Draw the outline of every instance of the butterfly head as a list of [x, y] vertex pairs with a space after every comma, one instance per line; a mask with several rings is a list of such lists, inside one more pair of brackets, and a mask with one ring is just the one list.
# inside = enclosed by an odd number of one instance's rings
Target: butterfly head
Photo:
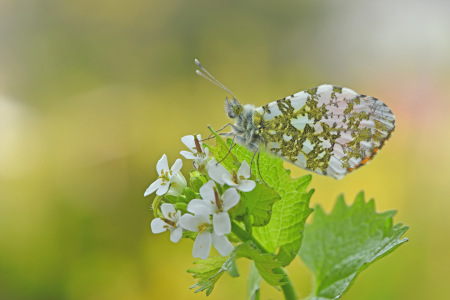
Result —
[[227, 98], [225, 102], [225, 110], [228, 116], [233, 119], [236, 118], [241, 115], [243, 110], [243, 106], [234, 98], [230, 99]]

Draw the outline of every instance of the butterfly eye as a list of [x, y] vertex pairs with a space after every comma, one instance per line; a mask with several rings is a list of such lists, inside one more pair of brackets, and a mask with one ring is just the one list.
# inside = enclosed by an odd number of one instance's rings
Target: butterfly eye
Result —
[[235, 99], [231, 99], [230, 101], [227, 97], [225, 104], [225, 110], [227, 114], [230, 118], [235, 118], [241, 114], [243, 109], [242, 105]]
[[234, 113], [238, 116], [242, 113], [243, 109], [242, 105], [238, 104], [239, 105], [235, 105], [233, 108]]

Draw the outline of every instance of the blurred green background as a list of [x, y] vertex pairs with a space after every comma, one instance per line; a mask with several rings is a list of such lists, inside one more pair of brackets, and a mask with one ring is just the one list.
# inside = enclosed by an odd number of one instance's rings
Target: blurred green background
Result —
[[[198, 59], [244, 103], [263, 104], [326, 82], [348, 87], [383, 100], [397, 115], [397, 128], [391, 139], [373, 162], [340, 181], [314, 175], [311, 187], [316, 189], [311, 204], [331, 209], [338, 194], [344, 193], [349, 204], [361, 189], [368, 198], [374, 197], [380, 211], [398, 209], [395, 221], [410, 225], [409, 242], [362, 273], [344, 299], [448, 299], [450, 260], [449, 245], [450, 113], [450, 2], [444, 0], [410, 1], [205, 1], [150, 1], [0, 0], [0, 299], [205, 299], [187, 288], [195, 282], [185, 270], [192, 267], [192, 241], [184, 240], [177, 244], [170, 243], [168, 234], [153, 235], [150, 230], [152, 197], [143, 198], [143, 192], [156, 177], [155, 164], [165, 152], [171, 165], [184, 147], [180, 140], [182, 136], [195, 133], [208, 134], [206, 124], [218, 128], [229, 122], [222, 108], [226, 93], [195, 74], [194, 57]], [[220, 280], [209, 299], [244, 299], [248, 262], [241, 261], [241, 278], [233, 279], [226, 275]], [[309, 295], [312, 283], [311, 274], [298, 258], [288, 269], [300, 296]], [[272, 287], [263, 284], [262, 298], [279, 299], [282, 295]], [[296, 177], [307, 173], [303, 170], [287, 165]], [[184, 172], [189, 170], [189, 163], [185, 161]]]

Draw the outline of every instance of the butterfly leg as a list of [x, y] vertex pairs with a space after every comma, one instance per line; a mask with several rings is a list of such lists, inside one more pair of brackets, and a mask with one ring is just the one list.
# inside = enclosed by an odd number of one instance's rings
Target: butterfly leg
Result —
[[260, 178], [264, 183], [265, 184], [269, 187], [270, 187], [263, 178], [260, 171], [259, 160], [260, 156], [260, 152], [258, 150], [257, 154], [258, 152], [257, 161], [257, 167]]
[[236, 136], [237, 135], [233, 135], [233, 139], [232, 140], [231, 145], [226, 155], [218, 162], [216, 163], [218, 164], [225, 160], [227, 156], [231, 153], [231, 151], [234, 147], [236, 144], [235, 142]]
[[270, 187], [265, 181], [262, 176], [260, 170], [259, 162], [260, 154], [260, 149], [258, 148], [254, 153], [251, 161], [250, 168], [250, 178], [252, 175], [252, 168], [255, 156], [257, 157], [257, 162], [256, 160], [258, 172], [260, 178], [264, 183], [265, 184]]
[[[221, 131], [227, 127], [233, 124], [231, 123], [229, 123], [225, 125], [220, 128], [221, 129], [216, 130], [216, 132], [220, 132]], [[214, 136], [214, 134], [211, 134], [206, 138], [201, 141], [206, 141], [212, 139]], [[218, 135], [222, 135], [227, 136], [228, 133], [218, 133]]]
[[251, 163], [250, 166], [250, 178], [252, 175], [252, 168], [254, 159], [257, 153], [259, 153], [259, 149], [256, 151], [255, 151], [252, 157]]

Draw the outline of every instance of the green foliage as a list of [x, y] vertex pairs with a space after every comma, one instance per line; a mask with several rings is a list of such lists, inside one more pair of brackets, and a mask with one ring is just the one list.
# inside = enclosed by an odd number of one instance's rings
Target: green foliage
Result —
[[171, 195], [166, 194], [166, 195], [163, 196], [166, 201], [173, 204], [178, 202], [179, 198], [178, 200], [179, 196]]
[[184, 197], [185, 195], [186, 203], [188, 203], [193, 199], [195, 199], [199, 197], [199, 194], [195, 192], [192, 188], [188, 187], [186, 187], [183, 191]]
[[197, 193], [198, 193], [201, 186], [207, 182], [207, 181], [206, 177], [196, 170], [194, 170], [190, 172], [190, 185], [193, 190]]
[[197, 238], [198, 232], [186, 231], [187, 230], [183, 231], [182, 237], [184, 238], [188, 238], [192, 240], [195, 240], [196, 236]]
[[[242, 220], [247, 224], [254, 226], [264, 226], [268, 224], [271, 217], [273, 204], [280, 199], [279, 194], [274, 190], [264, 184], [257, 183], [255, 189], [250, 192], [242, 193], [241, 200], [237, 209], [236, 214], [237, 220]], [[248, 220], [244, 220], [246, 218], [252, 218]]]
[[313, 223], [306, 226], [302, 247], [299, 254], [307, 266], [311, 269], [315, 276], [315, 289], [310, 299], [338, 299], [348, 290], [359, 273], [375, 261], [388, 254], [407, 241], [407, 238], [400, 239], [409, 227], [399, 224], [393, 225], [393, 217], [396, 211], [389, 211], [381, 213], [376, 213], [373, 199], [366, 203], [364, 201], [364, 195], [362, 191], [356, 198], [353, 206], [346, 206], [343, 196], [338, 197], [335, 207], [330, 214], [326, 215], [320, 206], [316, 207]]
[[188, 269], [187, 272], [192, 273], [194, 278], [198, 280], [196, 284], [190, 288], [197, 288], [194, 292], [204, 291], [205, 289], [208, 296], [212, 291], [215, 284], [218, 280], [229, 267], [231, 261], [225, 257], [212, 257], [207, 259], [194, 261], [194, 264], [197, 265], [195, 269]]
[[[185, 187], [182, 194], [178, 196], [172, 195], [164, 195], [165, 202], [172, 203], [175, 207], [177, 210], [181, 210], [183, 213], [187, 212], [187, 204], [193, 199], [199, 198], [200, 197], [198, 193], [196, 193], [193, 189], [189, 187]], [[156, 197], [153, 203], [153, 209], [158, 212], [158, 216], [163, 215], [158, 211], [160, 210], [159, 206], [163, 203], [160, 201], [162, 197], [161, 196], [158, 200], [158, 197]]]
[[[258, 168], [265, 182], [279, 194], [281, 199], [273, 205], [271, 218], [267, 226], [254, 228], [253, 234], [265, 248], [269, 252], [275, 253], [278, 249], [278, 259], [286, 266], [294, 259], [300, 248], [306, 219], [313, 210], [309, 207], [310, 198], [313, 194], [313, 190], [307, 191], [307, 187], [311, 180], [311, 175], [304, 176], [296, 179], [290, 178], [290, 171], [283, 168], [283, 161], [279, 158], [267, 154], [261, 150], [258, 164], [254, 163], [252, 167], [252, 172], [258, 175]], [[253, 155], [244, 147], [237, 145], [235, 149], [236, 156], [242, 160], [246, 160], [250, 163]]]
[[[245, 159], [252, 167], [253, 178], [257, 183], [255, 189], [247, 193], [240, 193], [241, 199], [240, 204], [231, 210], [233, 233], [228, 237], [236, 242], [243, 241], [235, 247], [229, 258], [217, 257], [195, 262], [197, 268], [188, 270], [198, 280], [194, 287], [197, 291], [205, 291], [208, 296], [225, 270], [233, 277], [240, 276], [235, 261], [243, 256], [253, 261], [248, 284], [248, 299], [259, 299], [261, 279], [274, 286], [280, 286], [287, 299], [296, 299], [295, 292], [290, 281], [281, 267], [287, 266], [298, 253], [315, 275], [315, 290], [309, 299], [317, 300], [338, 299], [348, 290], [359, 273], [375, 261], [391, 252], [407, 240], [400, 238], [409, 227], [399, 224], [393, 225], [394, 210], [376, 214], [373, 199], [365, 204], [363, 192], [359, 194], [352, 206], [346, 206], [343, 196], [339, 197], [333, 210], [328, 216], [317, 206], [313, 224], [305, 226], [305, 221], [312, 211], [309, 207], [309, 202], [314, 190], [306, 190], [311, 180], [310, 174], [293, 180], [289, 170], [284, 169], [282, 159], [270, 155], [262, 151], [256, 156], [243, 146], [235, 145], [231, 148], [231, 140], [226, 143], [216, 134], [217, 146], [209, 146], [211, 156], [216, 158], [229, 172], [235, 172]], [[198, 189], [208, 178], [204, 175], [191, 173], [191, 185], [196, 184], [196, 188], [186, 188], [182, 196], [185, 201], [198, 194]]]
[[[209, 128], [216, 138], [216, 146], [210, 146], [204, 143], [204, 146], [208, 147], [210, 151], [210, 156], [216, 158], [227, 170], [231, 171], [231, 170], [239, 168], [241, 163], [238, 159], [234, 154], [233, 151], [230, 151], [230, 146], [226, 144], [220, 136], [213, 130]], [[231, 140], [228, 141], [231, 143]]]
[[185, 203], [185, 204], [189, 203], [190, 200], [197, 198], [199, 198], [199, 194], [195, 192], [192, 188], [188, 187], [185, 187], [183, 191], [183, 193], [178, 196], [172, 195], [167, 195], [169, 194], [164, 195], [164, 197], [167, 203], [168, 202], [173, 204], [180, 203]]
[[231, 140], [228, 140], [229, 145], [225, 144], [221, 138], [216, 135], [217, 141], [216, 147], [210, 147], [212, 155], [218, 159], [226, 158], [221, 162], [229, 171], [239, 167], [241, 161], [246, 160], [252, 167], [252, 171], [253, 175], [261, 173], [264, 181], [279, 194], [280, 200], [274, 203], [271, 216], [270, 221], [266, 226], [253, 228], [253, 234], [268, 252], [274, 253], [278, 250], [278, 260], [282, 262], [283, 266], [288, 265], [296, 256], [300, 248], [306, 219], [313, 210], [309, 207], [309, 203], [313, 190], [307, 191], [307, 187], [311, 180], [311, 175], [304, 176], [296, 179], [292, 179], [289, 170], [284, 169], [282, 159], [268, 154], [260, 150], [259, 157], [252, 163], [254, 153], [249, 151], [244, 147], [236, 144], [231, 152], [229, 152]]
[[254, 262], [256, 268], [261, 276], [267, 283], [271, 285], [276, 286], [280, 285], [280, 281], [285, 275], [273, 273], [273, 269], [281, 267], [281, 262], [277, 261], [275, 254], [265, 253], [261, 253], [261, 250], [257, 249], [252, 243], [248, 241], [237, 246], [232, 254], [232, 257], [235, 256], [235, 259], [242, 257], [246, 257]]
[[197, 288], [194, 292], [205, 291], [208, 296], [212, 291], [217, 281], [223, 274], [226, 270], [232, 277], [240, 276], [236, 264], [236, 260], [243, 257], [253, 260], [256, 268], [263, 279], [268, 283], [275, 286], [280, 285], [280, 281], [284, 278], [284, 275], [274, 273], [273, 269], [280, 267], [281, 263], [277, 261], [275, 255], [261, 252], [260, 250], [253, 246], [251, 242], [246, 242], [236, 246], [228, 259], [224, 257], [214, 257], [203, 260], [198, 260], [193, 263], [197, 265], [195, 269], [189, 269], [188, 272], [193, 274], [193, 275], [198, 281], [192, 288]]

